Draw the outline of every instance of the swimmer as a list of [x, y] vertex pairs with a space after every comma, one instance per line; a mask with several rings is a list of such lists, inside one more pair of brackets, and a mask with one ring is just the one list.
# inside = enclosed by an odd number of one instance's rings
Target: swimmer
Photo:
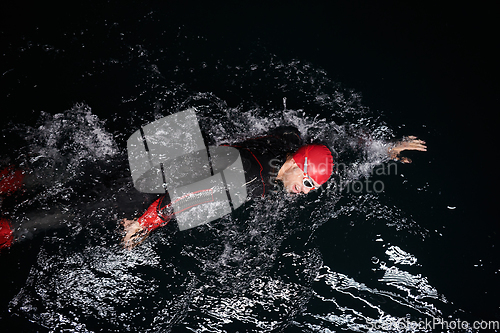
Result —
[[[243, 163], [248, 198], [263, 197], [272, 192], [283, 190], [287, 193], [293, 195], [307, 194], [319, 188], [330, 180], [335, 172], [334, 153], [325, 145], [320, 143], [304, 144], [296, 128], [287, 127], [276, 129], [267, 136], [249, 140], [231, 146], [238, 149]], [[122, 241], [123, 246], [130, 249], [139, 244], [154, 230], [169, 223], [174, 216], [169, 195], [165, 194], [156, 200], [140, 218], [131, 220], [127, 219], [121, 220], [125, 235]], [[413, 136], [409, 136], [387, 147], [388, 158], [405, 163], [411, 163], [410, 159], [399, 155], [406, 150], [427, 151], [425, 142]]]

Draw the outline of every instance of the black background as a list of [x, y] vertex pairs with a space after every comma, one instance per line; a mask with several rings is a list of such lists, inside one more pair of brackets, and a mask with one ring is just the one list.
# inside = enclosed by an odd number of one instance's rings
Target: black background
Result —
[[[362, 93], [364, 104], [372, 109], [382, 111], [392, 124], [402, 124], [395, 130], [398, 135], [414, 134], [428, 141], [430, 165], [422, 170], [441, 192], [441, 200], [456, 208], [454, 221], [444, 221], [449, 230], [441, 243], [429, 243], [433, 255], [442, 257], [427, 264], [443, 282], [433, 281], [440, 292], [450, 297], [461, 307], [486, 320], [500, 320], [498, 286], [500, 273], [498, 232], [496, 164], [496, 132], [499, 94], [498, 71], [498, 22], [493, 5], [444, 2], [365, 2], [357, 1], [308, 3], [299, 1], [262, 3], [174, 3], [138, 1], [52, 4], [4, 1], [0, 6], [1, 48], [2, 52], [0, 109], [6, 120], [29, 122], [34, 111], [43, 110], [58, 112], [68, 109], [76, 102], [87, 101], [98, 114], [116, 105], [127, 74], [117, 72], [116, 82], [81, 82], [78, 78], [78, 54], [36, 58], [17, 51], [31, 41], [48, 41], [57, 48], [58, 44], [71, 44], [71, 35], [65, 40], [51, 40], [49, 36], [60, 36], [60, 30], [77, 31], [104, 17], [117, 18], [138, 17], [151, 11], [165, 14], [173, 30], [178, 27], [193, 36], [198, 34], [209, 39], [212, 50], [203, 49], [230, 58], [238, 47], [258, 43], [282, 60], [300, 59], [325, 69], [333, 79]], [[96, 46], [102, 36], [93, 36]], [[110, 45], [109, 56], [117, 50]], [[220, 96], [231, 102], [231, 96]], [[291, 98], [288, 106], [295, 107]], [[482, 267], [475, 267], [481, 259]]]

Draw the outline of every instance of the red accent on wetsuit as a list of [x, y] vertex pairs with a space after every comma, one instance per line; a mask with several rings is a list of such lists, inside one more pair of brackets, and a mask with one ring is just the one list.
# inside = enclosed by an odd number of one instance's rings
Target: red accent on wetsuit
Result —
[[[0, 171], [0, 195], [8, 196], [12, 194], [22, 187], [24, 176], [24, 171], [15, 168], [15, 166], [11, 165]], [[13, 241], [13, 231], [12, 226], [9, 220], [5, 218], [0, 218], [0, 249], [10, 247]]]
[[262, 175], [263, 168], [262, 165], [258, 159], [252, 151], [246, 148], [243, 149], [245, 149], [250, 152], [250, 153], [255, 159], [258, 163], [260, 167], [260, 171], [259, 171], [263, 186], [263, 190], [262, 197], [264, 197], [265, 196], [266, 188], [263, 176]]
[[21, 169], [17, 169], [12, 165], [7, 167], [0, 172], [0, 195], [9, 195], [21, 188], [24, 177], [24, 173]]
[[160, 204], [161, 198], [158, 198], [154, 203], [150, 205], [146, 212], [138, 219], [139, 224], [150, 231], [162, 226], [166, 225], [169, 221], [169, 220], [166, 221], [159, 216], [158, 211], [159, 213], [158, 205]]
[[[232, 145], [222, 145], [225, 146], [237, 148], [244, 149], [248, 151], [254, 158], [258, 163], [260, 168], [260, 170], [259, 172], [263, 186], [263, 190], [262, 197], [264, 197], [265, 196], [266, 188], [265, 182], [263, 177], [262, 174], [263, 169], [262, 165], [259, 160], [251, 150], [247, 148], [243, 148], [240, 146]], [[264, 138], [266, 137], [261, 137]]]
[[0, 249], [9, 247], [12, 245], [13, 237], [13, 232], [12, 227], [10, 221], [4, 218], [0, 218]]

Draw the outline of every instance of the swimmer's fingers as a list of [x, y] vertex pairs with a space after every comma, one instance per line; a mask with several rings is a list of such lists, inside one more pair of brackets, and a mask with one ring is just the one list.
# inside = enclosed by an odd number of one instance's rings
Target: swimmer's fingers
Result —
[[413, 136], [409, 136], [398, 142], [393, 146], [391, 150], [399, 153], [400, 152], [406, 150], [411, 150], [426, 151], [427, 147], [425, 141], [418, 139], [417, 138]]
[[402, 141], [402, 150], [410, 150], [427, 151], [426, 141], [421, 140], [414, 136], [409, 136]]
[[408, 142], [404, 145], [403, 145], [399, 151], [409, 150], [426, 151], [427, 151], [427, 146], [425, 145], [425, 141], [424, 143], [416, 142]]
[[122, 240], [122, 244], [124, 248], [131, 249], [139, 244], [148, 236], [149, 232], [143, 227], [138, 223], [137, 219], [131, 220], [125, 219], [121, 221], [124, 228], [125, 235]]
[[395, 161], [397, 161], [408, 164], [413, 162], [412, 161], [412, 160], [406, 157], [401, 157], [397, 155], [391, 155], [391, 159]]
[[414, 136], [409, 136], [394, 144], [389, 150], [389, 157], [394, 160], [403, 162], [404, 163], [411, 163], [411, 159], [404, 157], [400, 157], [399, 154], [403, 151], [408, 150], [427, 151], [427, 147], [425, 141], [421, 140]]
[[406, 157], [400, 157], [398, 160], [403, 163], [408, 163], [406, 164], [412, 163], [412, 160]]
[[133, 219], [131, 220], [127, 219], [123, 219], [121, 222], [122, 225], [125, 229], [136, 221], [137, 221], [137, 219]]

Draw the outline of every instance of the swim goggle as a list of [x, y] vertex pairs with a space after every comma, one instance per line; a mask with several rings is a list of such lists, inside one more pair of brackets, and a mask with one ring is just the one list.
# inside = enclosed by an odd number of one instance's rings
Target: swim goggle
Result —
[[[307, 188], [314, 190], [315, 188], [315, 186], [312, 179], [311, 178], [307, 173], [307, 162], [308, 158], [306, 155], [304, 163], [304, 170], [303, 185]], [[307, 152], [306, 150], [306, 154], [307, 156]]]

